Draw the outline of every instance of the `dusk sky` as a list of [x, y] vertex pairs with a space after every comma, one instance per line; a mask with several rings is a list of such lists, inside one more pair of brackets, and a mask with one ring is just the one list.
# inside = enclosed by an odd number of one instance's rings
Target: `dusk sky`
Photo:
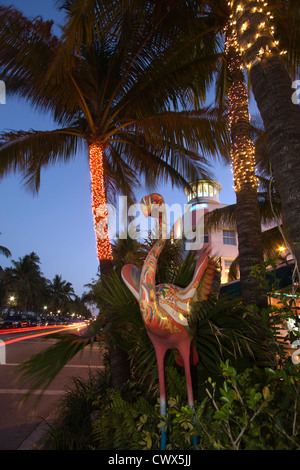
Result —
[[[72, 284], [76, 294], [80, 296], [85, 291], [84, 285], [96, 277], [98, 266], [91, 205], [90, 177], [87, 154], [78, 154], [67, 164], [53, 166], [42, 173], [41, 184], [38, 195], [34, 195], [24, 188], [21, 175], [13, 175], [0, 180], [0, 245], [6, 246], [12, 252], [12, 259], [16, 260], [33, 251], [39, 256], [41, 263], [41, 270], [46, 278], [52, 279], [57, 273]], [[0, 104], [0, 130], [48, 130], [56, 127], [49, 115], [42, 114], [31, 108], [26, 102], [10, 97], [7, 89], [6, 104]], [[11, 5], [20, 10], [30, 18], [41, 16], [44, 20], [53, 19], [56, 24], [63, 23], [63, 13], [56, 8], [54, 0], [22, 0], [10, 1], [1, 0], [0, 5]], [[222, 203], [229, 204], [236, 202], [233, 188], [231, 168], [216, 161], [213, 168], [214, 177], [223, 187], [220, 198]], [[166, 185], [161, 185], [155, 189], [162, 194], [167, 204], [179, 203], [183, 207], [187, 200], [183, 189], [172, 190]], [[0, 265], [4, 268], [11, 265], [11, 261], [0, 254]], [[59, 30], [55, 26], [54, 32], [59, 35]]]

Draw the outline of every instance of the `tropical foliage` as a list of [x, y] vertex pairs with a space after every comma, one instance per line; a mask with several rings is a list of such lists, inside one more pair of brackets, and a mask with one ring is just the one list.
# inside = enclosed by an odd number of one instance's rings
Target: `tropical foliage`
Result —
[[[130, 361], [131, 379], [146, 384], [156, 395], [158, 392], [156, 355], [144, 326], [137, 301], [121, 279], [120, 269], [116, 268], [108, 280], [100, 278], [91, 284], [88, 299], [96, 304], [100, 312], [97, 320], [82, 335], [70, 334], [51, 335], [57, 340], [55, 345], [20, 365], [21, 381], [29, 379], [33, 389], [42, 389], [44, 384], [48, 385], [67, 362], [80, 350], [97, 342], [104, 352], [106, 347], [112, 344], [125, 351]], [[239, 299], [218, 298], [218, 273], [216, 273], [216, 288], [214, 295], [206, 302], [197, 302], [192, 306], [191, 321], [197, 327], [196, 344], [200, 361], [194, 372], [194, 379], [200, 384], [209, 376], [220, 375], [219, 362], [229, 357], [236, 366], [243, 368], [264, 356], [264, 363], [271, 364], [275, 353], [266, 348], [265, 343], [269, 331], [266, 323], [266, 331], [262, 332], [261, 320], [258, 332], [257, 323], [258, 313], [254, 311], [247, 312]], [[176, 264], [171, 262], [166, 270], [169, 249], [166, 244], [158, 263], [162, 263], [164, 270], [158, 264], [159, 282], [167, 281], [183, 287], [188, 285], [192, 278], [195, 266], [194, 256], [189, 252], [186, 257], [182, 250], [182, 245], [178, 244], [173, 249], [178, 251], [177, 256], [181, 261]], [[166, 366], [175, 366], [174, 353], [170, 350], [166, 357]], [[183, 369], [179, 368], [179, 374], [183, 374]], [[257, 342], [252, 338], [258, 337]]]
[[187, 406], [184, 397], [185, 384], [184, 379], [173, 366], [166, 369], [167, 387], [170, 392], [167, 405], [168, 413], [164, 422], [159, 414], [159, 404], [151, 392], [136, 384], [126, 384], [122, 390], [111, 389], [103, 371], [91, 376], [88, 381], [74, 380], [74, 386], [66, 394], [61, 403], [59, 419], [52, 424], [41, 449], [63, 450], [159, 450], [160, 440], [160, 427], [165, 423], [167, 435], [167, 450], [196, 450], [190, 436], [196, 434], [198, 438], [197, 450], [300, 450], [299, 410], [299, 374], [295, 365], [287, 364], [280, 370], [252, 367], [239, 372], [228, 361], [219, 363], [223, 379], [218, 383], [209, 377], [203, 385], [203, 398], [196, 402], [194, 412]]

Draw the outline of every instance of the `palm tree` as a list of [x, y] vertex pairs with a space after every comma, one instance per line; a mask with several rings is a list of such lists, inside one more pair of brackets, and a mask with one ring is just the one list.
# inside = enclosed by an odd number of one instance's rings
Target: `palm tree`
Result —
[[[269, 25], [270, 13], [266, 11], [267, 3], [263, 1], [216, 0], [204, 1], [199, 0], [199, 6], [215, 18], [215, 30], [224, 40], [231, 73], [230, 90], [230, 109], [233, 167], [235, 180], [239, 179], [241, 184], [236, 185], [237, 207], [238, 214], [237, 227], [240, 242], [241, 282], [244, 286], [245, 299], [254, 300], [253, 291], [249, 275], [250, 265], [262, 261], [262, 248], [255, 188], [254, 157], [249, 135], [247, 94], [243, 76], [239, 66], [243, 67], [243, 58], [250, 71], [250, 82], [257, 102], [260, 98], [253, 87], [253, 70], [261, 67], [261, 55], [272, 57], [263, 47], [275, 53], [274, 42]], [[280, 38], [287, 44], [289, 64], [295, 71], [300, 55], [300, 18], [298, 2], [271, 0], [268, 2], [274, 12]], [[290, 146], [295, 145], [293, 150], [295, 172], [290, 173], [294, 185], [299, 178], [299, 165], [297, 168], [297, 156], [299, 152], [299, 108], [292, 104], [291, 96], [294, 90], [277, 50], [277, 58], [281, 65], [282, 77], [286, 76], [285, 87], [285, 111], [291, 121], [285, 134]], [[263, 101], [268, 99], [269, 126], [264, 125], [267, 135], [272, 134], [273, 143], [281, 142], [281, 151], [286, 150], [285, 135], [279, 128], [282, 122], [288, 123], [287, 119], [273, 119], [274, 109], [272, 99], [282, 108], [278, 97], [283, 95], [273, 91], [277, 88], [271, 83], [267, 86], [272, 65], [270, 61], [270, 69], [260, 84], [260, 90], [263, 100], [261, 105], [266, 113], [266, 107]], [[291, 200], [295, 201], [295, 192], [289, 191], [290, 184], [286, 176], [284, 184], [280, 180], [280, 194], [283, 199], [282, 191], [288, 193], [285, 197], [286, 203], [282, 207], [286, 219], [286, 210], [290, 214], [286, 221], [290, 228], [287, 232], [291, 241], [296, 236], [295, 250], [299, 248], [300, 225], [295, 229], [299, 219], [294, 206], [299, 207], [299, 203], [293, 205]], [[217, 96], [224, 98], [225, 68], [221, 68], [217, 81], [219, 88]], [[273, 170], [276, 180], [281, 178], [281, 161], [280, 156], [277, 160], [278, 171]], [[285, 151], [286, 171], [289, 172], [289, 152]], [[275, 153], [271, 149], [272, 166]], [[273, 132], [275, 121], [277, 121], [277, 131]], [[282, 88], [282, 84], [278, 80], [277, 87]], [[292, 27], [287, 33], [287, 24]], [[234, 126], [234, 136], [232, 131]]]
[[[299, 267], [300, 259], [300, 190], [299, 186], [300, 172], [299, 160], [300, 140], [300, 107], [293, 101], [292, 96], [294, 92], [291, 76], [282, 57], [280, 49], [286, 44], [288, 54], [295, 69], [299, 65], [300, 49], [300, 20], [299, 5], [297, 1], [283, 1], [273, 0], [267, 3], [239, 0], [228, 1], [232, 14], [232, 23], [235, 27], [239, 46], [243, 56], [244, 62], [248, 68], [253, 93], [262, 118], [270, 151], [270, 159], [276, 182], [280, 196], [286, 229], [291, 249]], [[275, 40], [274, 23], [277, 27], [277, 40]]]
[[31, 309], [37, 311], [42, 301], [46, 294], [46, 287], [47, 283], [40, 270], [40, 259], [36, 253], [32, 252], [17, 260], [12, 260], [12, 268], [8, 268], [6, 272], [6, 285], [8, 290], [15, 293], [17, 305], [19, 311], [26, 312]]
[[244, 302], [261, 306], [265, 306], [266, 298], [258, 290], [258, 281], [251, 276], [251, 267], [263, 263], [263, 251], [260, 219], [257, 192], [257, 181], [255, 171], [255, 160], [254, 147], [251, 137], [251, 131], [248, 104], [248, 98], [241, 56], [236, 46], [236, 39], [232, 27], [228, 26], [226, 34], [226, 51], [231, 83], [228, 95], [230, 104], [229, 116], [231, 137], [231, 158], [234, 175], [234, 184], [236, 195], [236, 224], [238, 236], [239, 264], [242, 295]]
[[[69, 15], [61, 41], [51, 34], [51, 25], [40, 20], [30, 21], [11, 8], [1, 8], [0, 61], [8, 90], [26, 98], [39, 108], [53, 111], [55, 120], [61, 126], [56, 130], [47, 132], [31, 131], [8, 132], [1, 135], [2, 145], [0, 150], [2, 174], [16, 170], [24, 174], [28, 184], [39, 186], [41, 169], [59, 159], [68, 160], [81, 143], [88, 151], [91, 174], [92, 202], [97, 242], [98, 259], [104, 274], [106, 262], [111, 260], [111, 249], [107, 228], [107, 210], [106, 205], [108, 193], [121, 193], [133, 196], [132, 189], [139, 186], [140, 175], [144, 174], [147, 184], [153, 184], [161, 178], [168, 179], [174, 184], [183, 185], [198, 173], [207, 176], [206, 157], [219, 151], [226, 152], [227, 138], [225, 124], [213, 111], [205, 109], [197, 112], [191, 108], [178, 112], [178, 105], [183, 106], [195, 76], [211, 76], [201, 66], [214, 58], [212, 49], [198, 48], [191, 53], [191, 47], [185, 43], [191, 39], [189, 31], [178, 29], [170, 37], [171, 27], [165, 32], [161, 25], [167, 23], [143, 4], [135, 14], [122, 9], [122, 2], [115, 2], [113, 18], [117, 17], [119, 22], [112, 27], [111, 9], [104, 10], [101, 2], [97, 2], [101, 12], [101, 29], [97, 23], [98, 17], [93, 16], [92, 22], [84, 26], [84, 31], [78, 26], [82, 18], [86, 18], [85, 11], [81, 11], [79, 21], [76, 15], [81, 2], [62, 2]], [[77, 18], [77, 25], [83, 40], [71, 48], [73, 26]], [[199, 36], [203, 35], [203, 24]], [[86, 31], [93, 31], [90, 36]]]
[[52, 281], [48, 282], [49, 302], [49, 308], [56, 312], [59, 310], [63, 310], [67, 306], [69, 301], [75, 296], [74, 290], [71, 283], [63, 280], [61, 275], [56, 274]]

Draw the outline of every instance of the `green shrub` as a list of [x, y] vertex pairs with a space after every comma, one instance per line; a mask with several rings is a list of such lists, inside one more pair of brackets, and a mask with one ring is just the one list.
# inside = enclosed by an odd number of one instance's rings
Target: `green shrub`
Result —
[[99, 395], [106, 396], [106, 391], [109, 384], [109, 378], [107, 374], [101, 370], [92, 373], [90, 372], [87, 379], [73, 378], [69, 388], [62, 399], [59, 405], [54, 423], [49, 426], [44, 445], [47, 450], [84, 450], [90, 448], [92, 427], [91, 419], [91, 415], [95, 409], [94, 402]]
[[[292, 450], [300, 448], [299, 419], [300, 408], [299, 403], [299, 372], [298, 367], [292, 364], [286, 364], [284, 368], [280, 370], [267, 369], [263, 370], [254, 367], [239, 374], [227, 362], [221, 364], [224, 380], [222, 386], [218, 387], [209, 379], [206, 388], [207, 397], [195, 409], [195, 422], [191, 420], [194, 425], [192, 432], [197, 434], [199, 441], [198, 448], [203, 450], [220, 449], [243, 450]], [[187, 418], [188, 414], [186, 408], [182, 410]]]
[[192, 439], [193, 434], [198, 435], [198, 450], [295, 450], [300, 448], [300, 438], [299, 417], [300, 413], [299, 398], [300, 380], [298, 366], [288, 362], [281, 370], [263, 369], [252, 367], [240, 373], [227, 362], [221, 364], [223, 380], [219, 386], [210, 379], [203, 385], [206, 396], [193, 410], [186, 404], [185, 385], [184, 379], [175, 368], [168, 368], [166, 375], [169, 394], [166, 419], [159, 416], [159, 399], [137, 384], [129, 383], [121, 390], [110, 388], [109, 383], [101, 381], [101, 386], [90, 380], [93, 389], [89, 391], [83, 386], [78, 387], [64, 401], [64, 418], [51, 430], [52, 449], [69, 450], [89, 449], [102, 450], [158, 450], [160, 446], [160, 429], [164, 424], [167, 431], [167, 450], [190, 450], [195, 448]]

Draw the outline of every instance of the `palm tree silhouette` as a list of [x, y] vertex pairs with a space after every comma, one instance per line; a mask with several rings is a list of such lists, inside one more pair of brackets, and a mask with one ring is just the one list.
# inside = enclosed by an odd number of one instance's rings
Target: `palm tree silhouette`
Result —
[[[11, 256], [11, 253], [9, 249], [8, 248], [1, 245], [0, 246], [0, 254], [1, 254], [8, 258], [9, 257]], [[1, 231], [0, 234], [1, 236]]]
[[50, 302], [49, 306], [52, 310], [56, 311], [60, 308], [66, 307], [68, 303], [75, 295], [74, 290], [71, 283], [63, 280], [61, 275], [56, 274], [53, 279], [53, 280], [49, 282], [47, 287], [50, 297]]
[[34, 251], [33, 253], [28, 254], [17, 260], [12, 260], [12, 267], [8, 268], [6, 276], [7, 278], [7, 287], [13, 292], [17, 292], [17, 304], [20, 311], [26, 312], [32, 308], [37, 308], [40, 304], [41, 299], [46, 295], [46, 281], [40, 270], [40, 260], [38, 256]]

